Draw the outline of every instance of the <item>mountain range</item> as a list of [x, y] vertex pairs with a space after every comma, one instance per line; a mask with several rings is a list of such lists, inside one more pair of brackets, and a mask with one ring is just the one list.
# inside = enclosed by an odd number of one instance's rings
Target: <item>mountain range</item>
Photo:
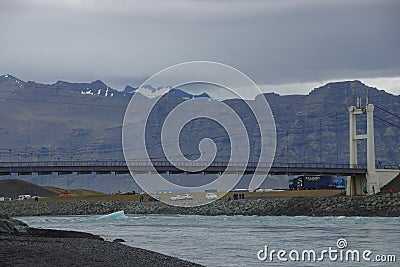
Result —
[[[42, 84], [31, 81], [26, 82], [11, 75], [2, 75], [0, 79], [0, 159], [4, 161], [49, 160], [122, 159], [121, 131], [124, 114], [129, 101], [138, 88], [128, 86], [122, 91], [114, 90], [99, 80], [88, 83], [75, 83], [60, 81], [53, 84]], [[334, 82], [314, 89], [308, 95], [280, 95], [272, 92], [262, 95], [268, 100], [275, 119], [277, 134], [277, 146], [275, 162], [306, 162], [347, 163], [349, 158], [349, 123], [347, 107], [355, 105], [357, 97], [369, 96], [369, 102], [376, 105], [375, 136], [377, 161], [383, 164], [400, 164], [400, 139], [399, 135], [400, 117], [400, 97], [368, 86], [359, 81]], [[220, 148], [229, 145], [229, 140], [223, 136], [223, 131], [210, 124], [198, 122], [185, 130], [192, 134], [187, 137], [188, 144], [181, 149], [189, 153], [197, 150], [198, 141], [207, 136], [219, 137]], [[205, 93], [197, 96], [178, 89], [170, 89], [166, 101], [167, 105], [174, 105], [194, 97], [210, 97]], [[224, 102], [243, 115], [242, 119], [246, 120], [250, 131], [257, 137], [256, 127], [243, 108], [243, 100], [231, 99]], [[365, 162], [365, 142], [360, 140], [359, 151], [359, 163]], [[358, 126], [360, 133], [366, 130], [365, 120], [359, 119]], [[220, 157], [227, 156], [222, 151]]]

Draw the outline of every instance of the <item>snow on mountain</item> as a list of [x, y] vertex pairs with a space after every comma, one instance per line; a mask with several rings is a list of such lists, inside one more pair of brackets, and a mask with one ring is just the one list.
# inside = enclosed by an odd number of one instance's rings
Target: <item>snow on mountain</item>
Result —
[[9, 74], [4, 75], [0, 76], [0, 84], [3, 85], [16, 85], [21, 88], [25, 88], [23, 87], [27, 84], [25, 82]]
[[123, 91], [125, 94], [131, 94], [135, 93], [138, 88], [137, 88], [127, 85]]
[[94, 95], [106, 97], [118, 96], [122, 96], [123, 94], [121, 92], [111, 88], [108, 86], [103, 82], [99, 80], [88, 83], [74, 83], [63, 81], [59, 81], [53, 85], [59, 89], [69, 89], [78, 92], [83, 95]]
[[[128, 100], [136, 93], [138, 88], [127, 85], [122, 92], [110, 87], [100, 80], [98, 80], [88, 83], [75, 83], [64, 81], [58, 81], [54, 84], [42, 84], [31, 81], [25, 82], [9, 74], [7, 74], [0, 76], [0, 85], [8, 85], [17, 86], [21, 88], [46, 88], [50, 90], [68, 90], [84, 95], [97, 96], [109, 98], [115, 98]], [[185, 99], [202, 98], [200, 97], [211, 98], [207, 93], [198, 94], [198, 95], [189, 93], [182, 90], [173, 88], [170, 86], [156, 88], [150, 85], [144, 85], [141, 90], [140, 93], [147, 97], [151, 98], [165, 94], [173, 94]]]
[[166, 94], [173, 94], [182, 98], [186, 99], [201, 98], [201, 97], [210, 98], [210, 96], [206, 93], [199, 94], [197, 95], [189, 93], [180, 89], [172, 88], [171, 86], [163, 87], [158, 87], [156, 88], [150, 85], [146, 85], [141, 87], [140, 93], [146, 96], [147, 97], [151, 98]]

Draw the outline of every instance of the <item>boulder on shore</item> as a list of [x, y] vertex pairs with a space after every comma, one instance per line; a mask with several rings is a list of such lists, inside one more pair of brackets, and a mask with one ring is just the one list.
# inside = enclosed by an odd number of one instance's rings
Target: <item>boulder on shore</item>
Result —
[[28, 229], [29, 229], [28, 225], [23, 222], [12, 218], [5, 214], [0, 213], [0, 233], [27, 233]]

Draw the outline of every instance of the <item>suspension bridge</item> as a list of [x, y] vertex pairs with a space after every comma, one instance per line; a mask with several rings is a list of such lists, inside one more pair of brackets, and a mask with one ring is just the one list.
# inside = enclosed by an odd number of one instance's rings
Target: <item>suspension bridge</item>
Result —
[[[222, 161], [209, 164], [198, 162], [140, 161], [136, 160], [111, 160], [69, 161], [45, 161], [15, 162], [0, 162], [0, 175], [30, 175], [34, 174], [43, 175], [57, 174], [61, 175], [70, 174], [115, 174], [156, 173], [176, 174], [180, 173], [191, 174], [211, 174], [230, 173], [276, 175], [330, 175], [347, 176], [346, 191], [347, 195], [363, 195], [366, 188], [368, 193], [379, 192], [381, 188], [387, 184], [400, 174], [399, 165], [388, 165], [376, 164], [375, 153], [374, 128], [374, 118], [384, 121], [398, 128], [399, 127], [373, 114], [374, 110], [374, 105], [366, 103], [365, 107], [361, 107], [361, 99], [358, 99], [358, 105], [349, 107], [350, 159], [348, 164], [328, 163], [283, 163], [229, 162]], [[357, 140], [367, 139], [367, 164], [358, 164], [357, 152]], [[365, 134], [358, 134], [355, 116], [367, 114], [367, 129]], [[395, 116], [400, 117], [382, 108], [377, 107]]]

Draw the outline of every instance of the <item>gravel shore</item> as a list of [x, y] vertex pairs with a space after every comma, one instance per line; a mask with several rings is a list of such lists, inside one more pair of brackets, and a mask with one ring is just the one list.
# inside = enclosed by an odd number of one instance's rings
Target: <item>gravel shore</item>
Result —
[[9, 266], [22, 266], [26, 267], [35, 266], [116, 266], [180, 266], [195, 267], [200, 265], [158, 253], [142, 249], [130, 247], [116, 242], [109, 242], [105, 241], [99, 236], [81, 232], [51, 230], [30, 228], [25, 224], [0, 213], [0, 266], [4, 267]]
[[0, 234], [0, 266], [67, 266], [134, 266], [202, 266], [199, 265], [143, 249], [129, 247], [122, 244], [87, 238], [69, 237], [43, 237], [23, 235], [4, 235]]

